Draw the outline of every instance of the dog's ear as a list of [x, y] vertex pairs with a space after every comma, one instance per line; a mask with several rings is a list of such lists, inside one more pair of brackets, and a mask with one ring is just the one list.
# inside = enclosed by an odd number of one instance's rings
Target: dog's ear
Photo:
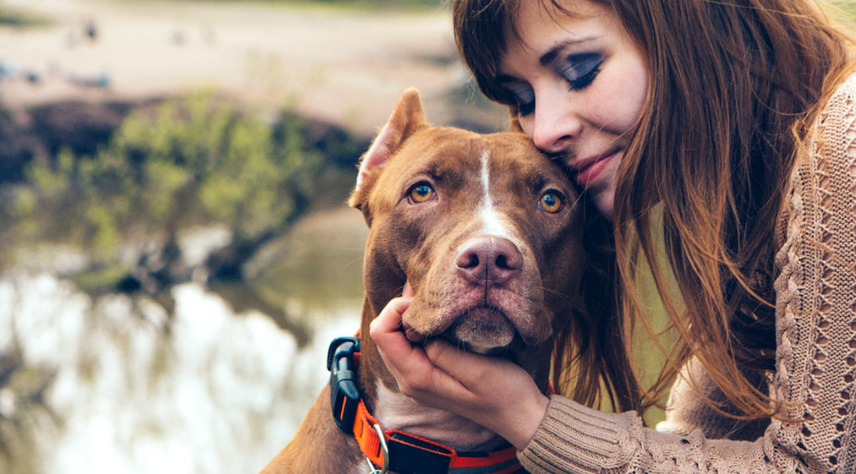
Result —
[[376, 180], [380, 170], [402, 145], [404, 141], [420, 129], [428, 127], [424, 114], [418, 92], [415, 88], [408, 88], [402, 95], [393, 113], [374, 141], [370, 148], [363, 156], [360, 162], [359, 172], [355, 189], [349, 201], [349, 205], [358, 209], [362, 208], [372, 184]]

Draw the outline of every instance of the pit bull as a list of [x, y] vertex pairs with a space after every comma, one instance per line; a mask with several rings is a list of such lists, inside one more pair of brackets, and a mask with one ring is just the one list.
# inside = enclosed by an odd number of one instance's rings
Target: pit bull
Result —
[[554, 331], [572, 313], [578, 292], [580, 268], [584, 265], [576, 194], [559, 165], [544, 157], [525, 134], [512, 132], [483, 135], [453, 128], [431, 127], [426, 123], [417, 91], [405, 91], [390, 119], [361, 160], [358, 181], [348, 204], [361, 211], [370, 230], [365, 252], [364, 267], [365, 292], [359, 341], [347, 337], [332, 344], [327, 367], [333, 370], [330, 387], [323, 389], [290, 443], [261, 472], [329, 474], [383, 472], [384, 468], [400, 474], [447, 473], [521, 473], [514, 448], [499, 436], [466, 419], [441, 410], [418, 406], [401, 393], [368, 335], [370, 323], [393, 297], [400, 296], [407, 281], [416, 295], [403, 317], [403, 326], [424, 338], [443, 337], [465, 350], [509, 359], [527, 370], [542, 391], [547, 391]]

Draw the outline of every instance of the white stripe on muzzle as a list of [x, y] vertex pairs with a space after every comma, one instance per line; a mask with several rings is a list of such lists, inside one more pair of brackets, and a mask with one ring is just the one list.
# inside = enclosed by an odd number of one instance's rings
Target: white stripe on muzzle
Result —
[[506, 219], [494, 209], [492, 199], [490, 192], [489, 169], [489, 154], [486, 150], [481, 153], [481, 178], [484, 197], [482, 206], [479, 212], [483, 227], [483, 234], [507, 238], [511, 238], [511, 232], [503, 223]]

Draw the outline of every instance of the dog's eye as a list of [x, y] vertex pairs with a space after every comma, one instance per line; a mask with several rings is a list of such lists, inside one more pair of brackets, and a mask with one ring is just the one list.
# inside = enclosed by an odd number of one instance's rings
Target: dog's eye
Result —
[[426, 202], [430, 200], [435, 196], [435, 192], [432, 186], [426, 183], [419, 183], [411, 188], [409, 192], [409, 196], [410, 200], [414, 203], [422, 203]]
[[541, 197], [539, 204], [541, 208], [545, 211], [549, 213], [555, 213], [559, 211], [562, 207], [562, 198], [560, 194], [552, 191], [549, 191]]

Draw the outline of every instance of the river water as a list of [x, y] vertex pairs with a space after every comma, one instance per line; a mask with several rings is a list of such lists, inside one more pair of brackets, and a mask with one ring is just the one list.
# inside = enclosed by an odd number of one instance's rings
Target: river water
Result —
[[[120, 295], [91, 296], [49, 272], [19, 271], [5, 273], [0, 280], [0, 353], [19, 352], [25, 366], [50, 376], [43, 409], [25, 405], [10, 388], [0, 389], [0, 417], [21, 420], [21, 430], [31, 442], [26, 450], [11, 451], [13, 473], [240, 473], [257, 472], [289, 441], [307, 409], [327, 379], [325, 360], [327, 345], [333, 337], [352, 334], [358, 326], [362, 287], [360, 274], [366, 229], [358, 210], [337, 209], [308, 217], [270, 251], [269, 260], [276, 263], [261, 269], [243, 290], [232, 288], [226, 298], [196, 282], [174, 286], [175, 312], [170, 315], [151, 298]], [[275, 310], [273, 316], [245, 304], [236, 304], [235, 294], [250, 293]]]

